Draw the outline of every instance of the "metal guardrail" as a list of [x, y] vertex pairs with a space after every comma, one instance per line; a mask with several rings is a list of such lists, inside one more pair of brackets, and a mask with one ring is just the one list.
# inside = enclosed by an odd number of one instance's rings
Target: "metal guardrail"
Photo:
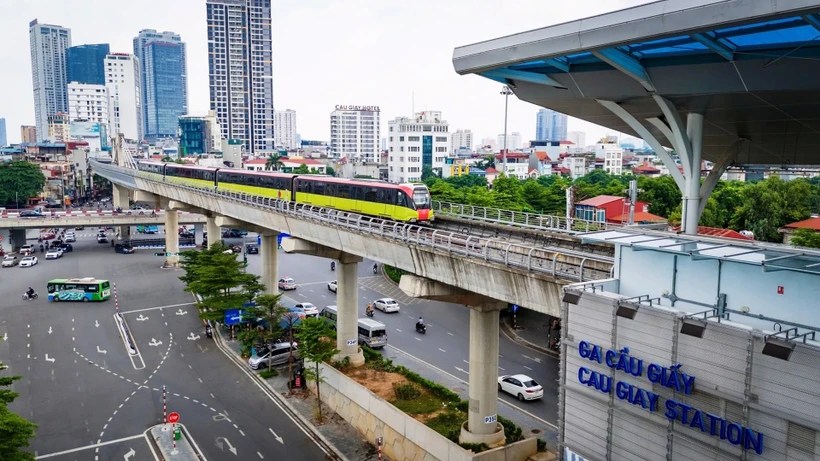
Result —
[[568, 219], [562, 216], [546, 215], [525, 212], [483, 207], [438, 201], [432, 201], [432, 209], [437, 214], [467, 220], [484, 222], [519, 228], [571, 234], [610, 229], [623, 226], [572, 218]]
[[[467, 258], [496, 263], [509, 267], [552, 276], [553, 278], [571, 281], [586, 281], [609, 277], [609, 272], [584, 267], [589, 260], [613, 264], [613, 258], [589, 255], [582, 257], [566, 252], [512, 243], [499, 239], [476, 237], [426, 227], [387, 220], [278, 199], [237, 192], [192, 186], [177, 178], [156, 179], [152, 174], [137, 170], [91, 161], [95, 171], [105, 177], [104, 171], [114, 175], [120, 174], [164, 185], [170, 184], [192, 193], [221, 198], [240, 204], [316, 222], [326, 225], [399, 242], [431, 248]], [[577, 264], [571, 260], [580, 260]]]

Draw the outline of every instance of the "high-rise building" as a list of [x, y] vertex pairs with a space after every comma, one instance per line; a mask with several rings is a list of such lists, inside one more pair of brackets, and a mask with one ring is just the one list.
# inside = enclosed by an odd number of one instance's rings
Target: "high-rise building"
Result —
[[135, 56], [125, 53], [112, 53], [105, 57], [106, 88], [108, 92], [109, 102], [109, 132], [113, 138], [121, 132], [127, 140], [141, 141], [143, 137], [141, 90], [139, 59]]
[[0, 118], [0, 147], [4, 147], [8, 145], [6, 126], [5, 118]]
[[154, 141], [161, 138], [176, 137], [179, 126], [179, 117], [188, 114], [188, 102], [186, 45], [178, 34], [167, 31], [160, 33], [152, 29], [146, 29], [139, 32], [138, 36], [133, 39], [134, 55], [139, 59], [142, 100], [143, 138]]
[[21, 125], [20, 129], [21, 133], [21, 143], [33, 143], [37, 142], [36, 130], [36, 126]]
[[537, 114], [536, 127], [536, 141], [558, 141], [567, 140], [567, 116], [549, 109], [540, 109]]
[[186, 155], [203, 154], [215, 152], [222, 150], [222, 142], [221, 129], [214, 111], [210, 111], [208, 115], [203, 117], [199, 116], [182, 116], [179, 120], [179, 150], [181, 155]]
[[104, 58], [110, 53], [110, 48], [109, 44], [89, 44], [70, 47], [66, 51], [67, 83], [76, 82], [84, 84], [105, 85]]
[[497, 147], [500, 149], [505, 149], [505, 146], [508, 151], [512, 151], [521, 150], [523, 146], [523, 140], [521, 134], [518, 132], [509, 133], [509, 137], [505, 145], [505, 135], [500, 133], [497, 138]]
[[75, 81], [68, 84], [69, 117], [71, 122], [78, 121], [83, 121], [99, 123], [107, 127], [109, 119], [109, 99], [107, 89], [105, 85], [79, 83]]
[[379, 158], [380, 122], [380, 108], [376, 106], [357, 106], [337, 105], [330, 115], [331, 135], [331, 155], [335, 157], [364, 162], [377, 162]]
[[457, 152], [458, 150], [463, 148], [472, 152], [473, 148], [473, 135], [470, 129], [464, 130], [460, 129], [456, 131], [451, 133], [451, 152]]
[[274, 135], [276, 148], [297, 149], [301, 146], [297, 139], [296, 111], [288, 109], [286, 110], [279, 110], [275, 111]]
[[55, 25], [41, 24], [35, 18], [30, 24], [30, 49], [36, 125], [36, 136], [37, 140], [45, 139], [48, 134], [48, 115], [67, 112], [67, 87], [66, 49], [71, 47], [71, 34], [70, 29]]
[[586, 133], [581, 131], [571, 131], [567, 133], [567, 140], [568, 140], [574, 143], [575, 147], [582, 148], [586, 147]]
[[258, 153], [275, 149], [272, 56], [271, 0], [206, 0], [208, 41], [210, 104], [222, 126], [223, 135], [229, 139], [243, 141], [247, 151]]
[[441, 172], [446, 163], [451, 146], [451, 142], [448, 123], [443, 120], [439, 111], [426, 111], [415, 114], [415, 118], [400, 117], [388, 122], [388, 180], [393, 183], [416, 182], [421, 181], [421, 176], [425, 167], [429, 167], [436, 171]]

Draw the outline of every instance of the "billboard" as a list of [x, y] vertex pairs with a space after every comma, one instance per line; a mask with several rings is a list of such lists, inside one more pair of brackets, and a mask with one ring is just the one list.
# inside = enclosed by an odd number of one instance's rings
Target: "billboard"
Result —
[[71, 122], [70, 127], [70, 136], [75, 138], [96, 137], [101, 137], [101, 130], [100, 123], [96, 122]]

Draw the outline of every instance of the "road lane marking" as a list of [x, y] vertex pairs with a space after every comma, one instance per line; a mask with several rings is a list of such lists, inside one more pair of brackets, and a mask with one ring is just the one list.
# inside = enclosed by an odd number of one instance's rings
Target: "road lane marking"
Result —
[[52, 453], [38, 456], [34, 459], [44, 459], [68, 454], [95, 448], [108, 445], [120, 443], [127, 441], [134, 440], [138, 438], [144, 438], [143, 433], [138, 435], [132, 436], [104, 442], [99, 442], [85, 446], [59, 452]]
[[422, 341], [420, 338], [416, 337], [415, 339], [420, 342]]
[[463, 358], [463, 362], [467, 364], [469, 364], [469, 361], [468, 360], [464, 360]]
[[400, 333], [402, 332], [402, 330], [398, 329], [395, 330]]
[[240, 428], [239, 432], [244, 438], [245, 434]]
[[257, 452], [257, 455], [261, 458], [259, 459], [264, 459], [264, 456], [259, 452]]
[[528, 370], [532, 371], [533, 369], [529, 367], [524, 365], [523, 367]]
[[453, 336], [454, 336], [453, 333], [449, 332], [447, 332], [448, 335]]
[[446, 353], [446, 350], [442, 349], [443, 348], [438, 348], [441, 352]]
[[168, 308], [180, 307], [193, 305], [197, 303], [189, 302], [191, 303], [183, 303], [171, 305], [161, 306], [125, 311], [122, 312], [123, 315], [133, 313], [144, 312], [154, 310], [160, 310]]
[[502, 371], [505, 371], [505, 369], [499, 366], [498, 368]]

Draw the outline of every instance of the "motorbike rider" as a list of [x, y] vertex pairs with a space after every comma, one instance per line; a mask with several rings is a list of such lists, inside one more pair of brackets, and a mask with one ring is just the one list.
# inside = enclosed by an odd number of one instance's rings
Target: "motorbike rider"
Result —
[[335, 270], [335, 261], [332, 261], [331, 264], [331, 269], [332, 271]]
[[373, 269], [374, 273], [377, 272], [378, 268], [378, 264], [376, 263], [374, 263]]
[[29, 298], [33, 297], [33, 296], [35, 292], [33, 288], [31, 287], [30, 286], [26, 292], [26, 294]]
[[368, 303], [366, 307], [366, 314], [368, 315], [372, 315], [373, 313], [373, 307], [372, 303]]
[[424, 321], [422, 317], [420, 316], [418, 319], [416, 326], [417, 329], [425, 327], [424, 326]]

